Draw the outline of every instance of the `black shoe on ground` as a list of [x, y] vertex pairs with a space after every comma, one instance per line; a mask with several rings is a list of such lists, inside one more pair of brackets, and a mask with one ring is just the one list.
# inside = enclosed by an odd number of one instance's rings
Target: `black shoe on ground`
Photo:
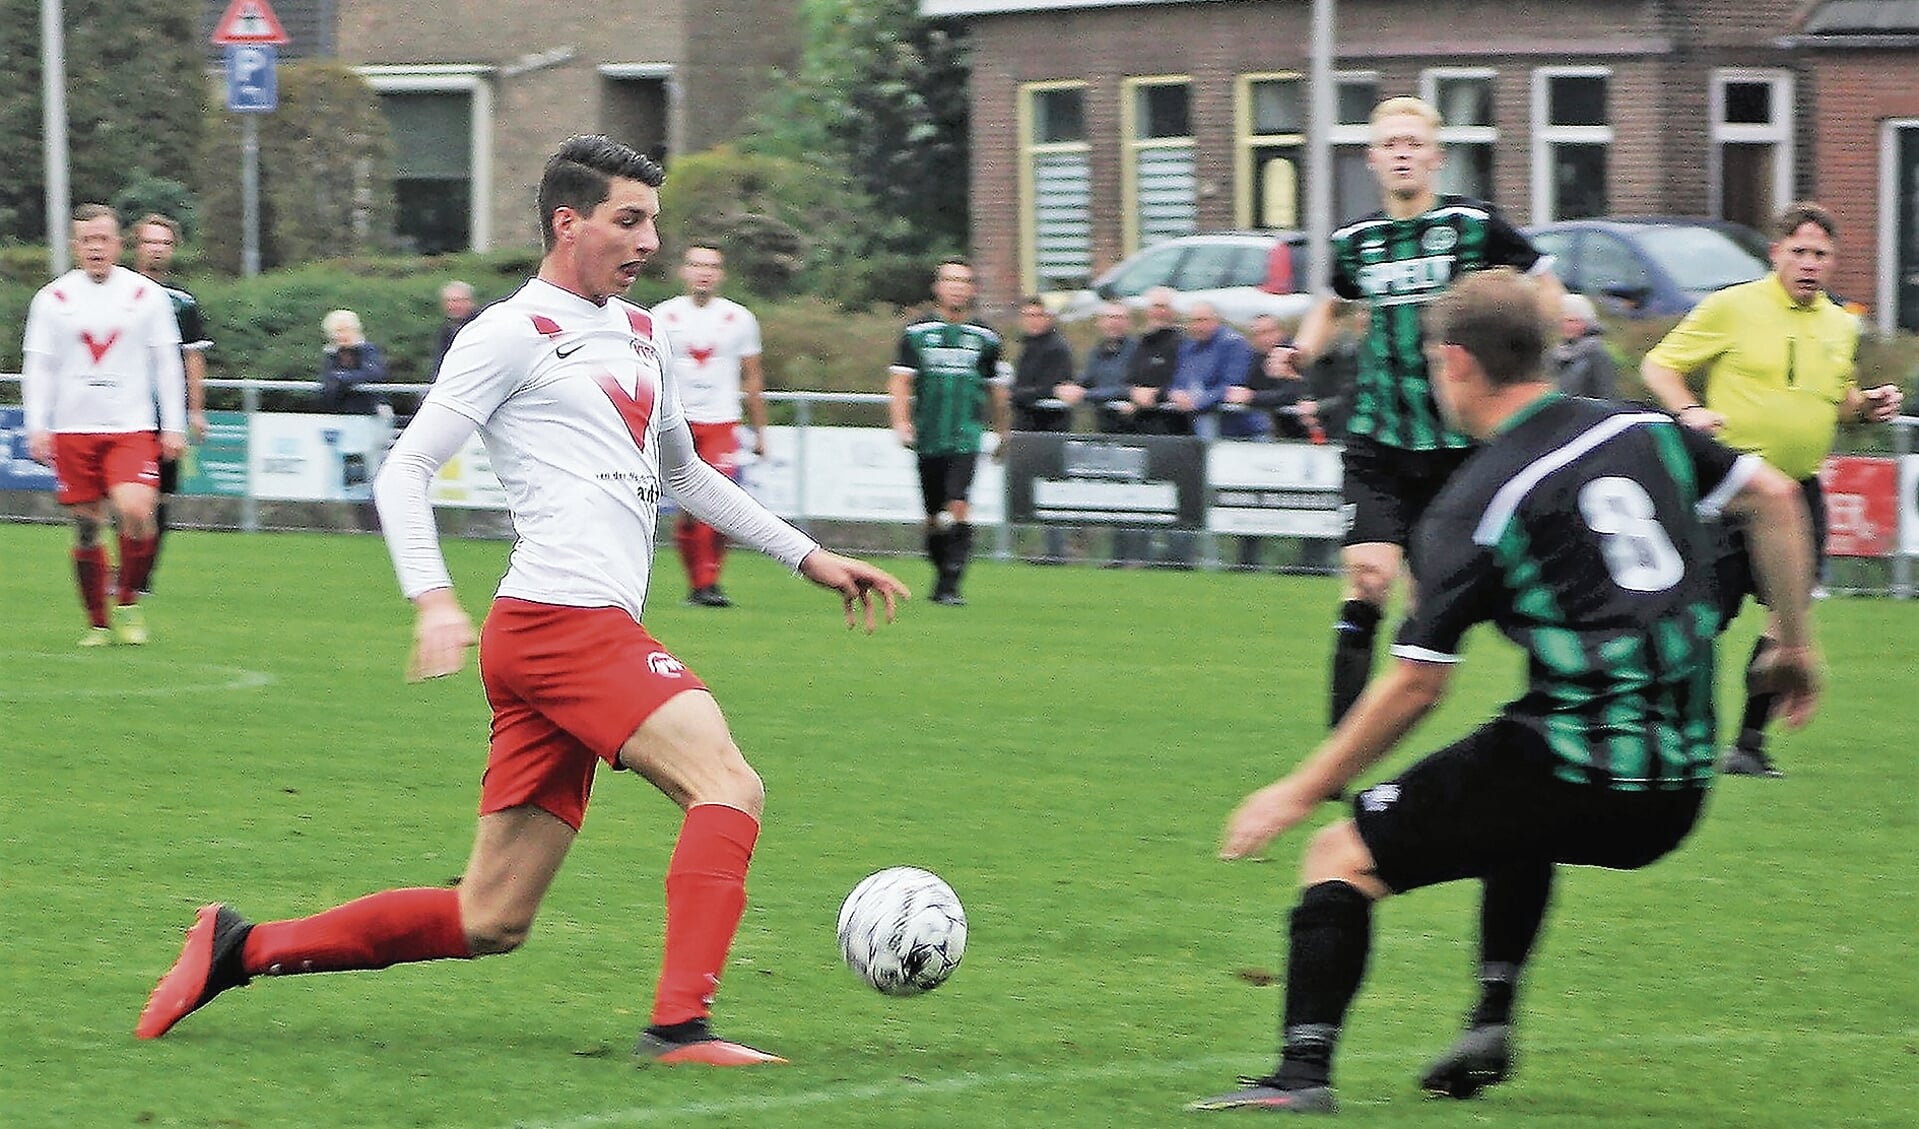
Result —
[[685, 602], [687, 606], [722, 608], [734, 606], [732, 602], [717, 585], [694, 588], [689, 594]]
[[252, 925], [231, 908], [217, 903], [202, 907], [188, 931], [180, 956], [154, 989], [135, 1029], [140, 1039], [152, 1039], [166, 1034], [175, 1024], [228, 988], [243, 986], [249, 982], [240, 956]]
[[1331, 1114], [1336, 1112], [1337, 1106], [1333, 1090], [1328, 1084], [1299, 1088], [1283, 1088], [1275, 1084], [1277, 1080], [1271, 1077], [1255, 1080], [1243, 1088], [1188, 1103], [1185, 1108], [1190, 1111], [1214, 1111], [1244, 1109], [1254, 1109], [1285, 1113]]
[[931, 599], [933, 603], [945, 606], [956, 607], [966, 606], [967, 602], [957, 591], [945, 590], [935, 591]]
[[1730, 775], [1775, 778], [1783, 778], [1785, 774], [1776, 767], [1764, 751], [1734, 746], [1727, 750], [1720, 764], [1721, 774]]
[[1464, 1100], [1476, 1096], [1483, 1088], [1506, 1081], [1511, 1070], [1510, 1027], [1505, 1024], [1485, 1024], [1470, 1028], [1438, 1059], [1429, 1066], [1420, 1081], [1421, 1088], [1430, 1094]]

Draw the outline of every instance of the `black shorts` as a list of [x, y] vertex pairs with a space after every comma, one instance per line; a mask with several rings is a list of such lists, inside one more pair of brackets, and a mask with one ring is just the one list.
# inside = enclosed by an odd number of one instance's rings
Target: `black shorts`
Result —
[[[1710, 525], [1715, 541], [1714, 576], [1722, 622], [1730, 623], [1738, 614], [1747, 595], [1760, 596], [1756, 575], [1753, 571], [1744, 518], [1728, 516]], [[1799, 482], [1809, 512], [1814, 555], [1814, 584], [1818, 583], [1826, 559], [1825, 544], [1828, 523], [1820, 481], [1816, 475]]]
[[967, 501], [978, 457], [976, 453], [940, 455], [921, 455], [918, 460], [918, 466], [922, 496], [926, 514], [930, 517], [944, 510], [950, 501]]
[[1453, 880], [1483, 877], [1516, 864], [1546, 862], [1629, 870], [1643, 867], [1673, 850], [1690, 832], [1701, 812], [1706, 793], [1702, 788], [1631, 792], [1569, 782], [1553, 776], [1554, 759], [1536, 732], [1500, 717], [1452, 745], [1423, 758], [1396, 779], [1364, 789], [1354, 800], [1354, 818], [1360, 835], [1375, 859], [1379, 879], [1397, 893]]
[[1386, 447], [1360, 435], [1347, 439], [1342, 455], [1345, 532], [1342, 545], [1386, 543], [1405, 547], [1415, 525], [1457, 468], [1472, 454], [1471, 448], [1417, 451]]

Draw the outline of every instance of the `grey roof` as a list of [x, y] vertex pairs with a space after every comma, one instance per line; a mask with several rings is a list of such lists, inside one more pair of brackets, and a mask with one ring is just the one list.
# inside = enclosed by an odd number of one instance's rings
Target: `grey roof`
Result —
[[1919, 33], [1919, 0], [1828, 0], [1811, 13], [1803, 28], [1803, 35], [1875, 35]]

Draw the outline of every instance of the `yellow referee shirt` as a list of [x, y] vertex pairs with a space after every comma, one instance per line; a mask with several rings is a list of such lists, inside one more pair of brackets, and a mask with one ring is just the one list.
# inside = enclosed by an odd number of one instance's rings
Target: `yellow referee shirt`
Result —
[[1839, 411], [1855, 381], [1855, 353], [1860, 330], [1858, 319], [1821, 293], [1806, 307], [1795, 303], [1775, 274], [1727, 288], [1705, 297], [1648, 355], [1649, 361], [1684, 375], [1709, 366], [1705, 406], [1727, 418], [1718, 439], [1735, 449], [1757, 453], [1775, 468], [1797, 480], [1813, 476], [1833, 446]]

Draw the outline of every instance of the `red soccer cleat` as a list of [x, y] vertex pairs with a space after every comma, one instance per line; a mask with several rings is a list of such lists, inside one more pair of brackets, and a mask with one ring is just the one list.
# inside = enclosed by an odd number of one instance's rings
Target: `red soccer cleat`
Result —
[[180, 956], [155, 987], [136, 1025], [135, 1036], [147, 1040], [165, 1035], [178, 1022], [228, 988], [246, 984], [249, 978], [237, 968], [237, 956], [252, 926], [234, 910], [216, 902], [201, 908], [189, 930]]
[[680, 1043], [670, 1041], [648, 1032], [642, 1032], [634, 1050], [635, 1065], [645, 1066], [653, 1064], [670, 1065], [696, 1064], [723, 1067], [786, 1064], [787, 1059], [740, 1044], [716, 1038], [710, 1038]]

